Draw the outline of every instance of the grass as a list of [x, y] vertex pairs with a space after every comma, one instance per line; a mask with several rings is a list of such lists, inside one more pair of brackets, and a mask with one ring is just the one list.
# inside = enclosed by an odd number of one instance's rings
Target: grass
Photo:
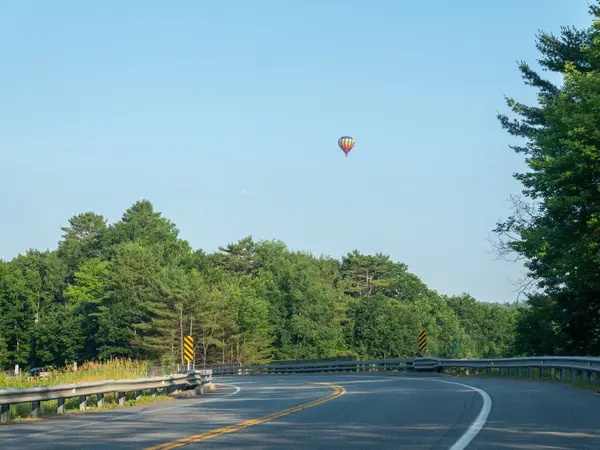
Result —
[[15, 376], [8, 376], [0, 374], [0, 389], [5, 388], [26, 388], [44, 386], [53, 386], [65, 384], [73, 384], [109, 380], [118, 380], [142, 378], [148, 378], [150, 368], [150, 364], [146, 361], [139, 361], [128, 359], [120, 359], [116, 358], [103, 362], [86, 362], [75, 371], [70, 367], [63, 368], [52, 371], [52, 376], [33, 380], [25, 373]]
[[[0, 389], [11, 388], [25, 388], [94, 382], [106, 380], [119, 380], [143, 378], [149, 378], [150, 364], [146, 361], [137, 361], [129, 359], [120, 359], [116, 358], [103, 362], [86, 362], [75, 371], [73, 367], [69, 367], [53, 370], [51, 376], [33, 380], [26, 372], [16, 376], [8, 376], [0, 373]], [[136, 401], [135, 392], [129, 392], [125, 394], [126, 406], [130, 406], [172, 400], [173, 398], [162, 394], [162, 390], [158, 390], [157, 394], [154, 398], [148, 390]], [[104, 407], [98, 408], [96, 395], [87, 398], [86, 411], [114, 409], [119, 407], [116, 392], [104, 395]], [[12, 404], [10, 410], [10, 421], [19, 421], [28, 420], [32, 410], [32, 403]], [[40, 417], [48, 417], [57, 415], [58, 400], [40, 401]], [[85, 412], [79, 410], [79, 397], [65, 399], [64, 408], [66, 414]], [[163, 376], [167, 373], [153, 371], [155, 375]]]

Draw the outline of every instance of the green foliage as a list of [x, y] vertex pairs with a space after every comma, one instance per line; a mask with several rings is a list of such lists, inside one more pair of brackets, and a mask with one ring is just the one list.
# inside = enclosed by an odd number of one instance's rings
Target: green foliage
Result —
[[394, 262], [386, 254], [364, 255], [355, 250], [340, 260], [291, 251], [280, 241], [255, 241], [249, 236], [220, 248], [217, 253], [193, 252], [173, 223], [154, 210], [151, 202], [141, 201], [129, 208], [118, 222], [107, 226], [102, 216], [89, 212], [71, 218], [56, 251], [30, 251], [7, 262], [0, 262], [0, 367], [9, 369], [13, 366], [64, 365], [73, 361], [106, 360], [117, 357], [151, 360], [169, 367], [183, 362], [182, 339], [187, 334], [194, 336], [197, 364], [226, 363], [258, 364], [276, 360], [304, 360], [345, 357], [379, 358], [416, 356], [418, 330], [427, 328], [430, 353], [442, 356], [509, 356], [515, 339], [517, 311], [477, 302], [469, 296], [446, 298], [429, 289], [405, 264]]
[[65, 303], [54, 305], [47, 311], [35, 325], [31, 331], [31, 340], [32, 344], [31, 353], [31, 357], [41, 365], [57, 364], [64, 365], [76, 360], [80, 352], [84, 346], [85, 339], [81, 325], [81, 320], [74, 307]]
[[404, 304], [379, 293], [364, 299], [358, 304], [353, 319], [354, 326], [351, 344], [361, 359], [372, 358], [394, 358], [415, 356], [416, 352], [415, 337], [419, 330], [419, 325], [415, 322], [416, 316], [410, 305]]
[[[544, 69], [562, 74], [562, 86], [556, 86], [544, 79], [524, 63], [519, 66], [525, 82], [538, 90], [538, 105], [534, 107], [524, 105], [512, 99], [507, 100], [508, 105], [519, 118], [511, 119], [504, 115], [499, 117], [504, 128], [514, 136], [525, 139], [525, 145], [512, 147], [516, 151], [525, 155], [529, 171], [514, 175], [523, 185], [524, 199], [517, 201], [514, 215], [496, 227], [496, 232], [503, 238], [501, 247], [504, 253], [514, 252], [524, 260], [531, 279], [538, 291], [530, 300], [530, 308], [523, 311], [523, 320], [519, 328], [523, 342], [528, 342], [531, 346], [520, 350], [527, 353], [552, 352], [584, 354], [600, 354], [600, 206], [600, 2], [589, 8], [594, 20], [592, 26], [584, 31], [564, 27], [560, 37], [544, 33], [539, 36], [538, 47], [542, 55], [540, 63]], [[550, 299], [540, 303], [540, 295]]]

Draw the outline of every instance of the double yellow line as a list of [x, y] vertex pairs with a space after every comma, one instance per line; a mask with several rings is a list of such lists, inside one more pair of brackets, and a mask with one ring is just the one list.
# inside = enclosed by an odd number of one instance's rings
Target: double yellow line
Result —
[[313, 383], [329, 386], [335, 391], [327, 396], [267, 415], [262, 417], [245, 421], [238, 424], [213, 430], [156, 446], [145, 449], [148, 450], [168, 450], [194, 443], [211, 439], [226, 434], [234, 432], [268, 421], [287, 415], [321, 404], [339, 397], [343, 395], [347, 392], [345, 388], [336, 385], [332, 385], [325, 383]]

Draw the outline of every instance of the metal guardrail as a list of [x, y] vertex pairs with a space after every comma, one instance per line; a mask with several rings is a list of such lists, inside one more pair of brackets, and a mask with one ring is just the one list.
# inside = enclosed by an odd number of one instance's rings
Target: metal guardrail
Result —
[[556, 370], [560, 370], [560, 379], [565, 380], [569, 371], [571, 381], [578, 381], [580, 373], [582, 382], [588, 380], [594, 382], [599, 378], [600, 370], [600, 358], [586, 357], [556, 357], [548, 356], [542, 357], [484, 359], [448, 359], [431, 357], [427, 358], [395, 359], [356, 361], [337, 361], [302, 364], [279, 364], [275, 363], [261, 366], [242, 366], [236, 365], [212, 367], [213, 375], [217, 376], [232, 375], [254, 375], [335, 372], [392, 371], [402, 371], [406, 372], [421, 371], [432, 371], [441, 372], [457, 369], [473, 369], [477, 374], [483, 369], [488, 373], [498, 368], [501, 376], [505, 375], [507, 370], [511, 376], [517, 369], [520, 377], [524, 375], [524, 370], [527, 368], [529, 377], [534, 378], [534, 368], [541, 379], [549, 370], [551, 378], [555, 378]]
[[313, 363], [287, 364], [276, 363], [267, 365], [253, 366], [224, 365], [212, 367], [213, 375], [244, 375], [267, 374], [305, 373], [314, 372], [331, 372], [354, 371], [381, 370], [406, 370], [412, 368], [414, 359], [389, 359], [387, 360], [345, 361], [330, 361]]
[[517, 370], [520, 377], [524, 376], [524, 370], [527, 369], [529, 378], [534, 378], [534, 372], [537, 368], [537, 375], [541, 380], [548, 372], [551, 379], [556, 379], [556, 371], [559, 371], [561, 381], [567, 380], [567, 374], [570, 373], [569, 379], [573, 382], [584, 381], [597, 382], [600, 375], [600, 358], [594, 357], [530, 357], [525, 358], [481, 359], [466, 360], [438, 359], [438, 366], [442, 369], [473, 369], [477, 375], [482, 369], [488, 374], [495, 369], [499, 369], [501, 377], [505, 375], [514, 376]]
[[87, 406], [87, 397], [96, 396], [99, 408], [104, 406], [104, 394], [118, 392], [118, 406], [125, 406], [125, 392], [136, 392], [136, 398], [141, 397], [142, 391], [151, 390], [151, 396], [155, 396], [158, 389], [163, 389], [163, 394], [168, 395], [171, 391], [203, 385], [212, 381], [212, 370], [208, 369], [183, 372], [166, 377], [115, 381], [111, 380], [97, 382], [19, 389], [14, 388], [8, 389], [0, 389], [0, 423], [8, 423], [10, 413], [10, 405], [22, 403], [32, 403], [32, 410], [31, 417], [39, 417], [40, 401], [58, 400], [57, 413], [64, 414], [64, 401], [68, 398], [79, 397], [80, 410], [85, 410]]
[[441, 359], [431, 358], [437, 361], [438, 366], [443, 367], [455, 367], [479, 369], [496, 368], [527, 368], [570, 369], [580, 371], [596, 373], [600, 373], [600, 358], [596, 357], [569, 357], [545, 356], [543, 357], [509, 358], [487, 359]]

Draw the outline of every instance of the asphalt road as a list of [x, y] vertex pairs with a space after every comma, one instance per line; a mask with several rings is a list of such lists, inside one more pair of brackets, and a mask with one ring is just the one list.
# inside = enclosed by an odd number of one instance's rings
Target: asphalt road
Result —
[[295, 448], [318, 449], [379, 448], [392, 449], [536, 449], [600, 449], [600, 395], [562, 385], [541, 382], [504, 379], [462, 378], [435, 376], [422, 377], [387, 374], [309, 375], [267, 376], [214, 378], [219, 387], [216, 393], [151, 405], [108, 411], [100, 411], [22, 423], [0, 426], [0, 449], [145, 449], [164, 450], [174, 448], [201, 449], [282, 449]]

